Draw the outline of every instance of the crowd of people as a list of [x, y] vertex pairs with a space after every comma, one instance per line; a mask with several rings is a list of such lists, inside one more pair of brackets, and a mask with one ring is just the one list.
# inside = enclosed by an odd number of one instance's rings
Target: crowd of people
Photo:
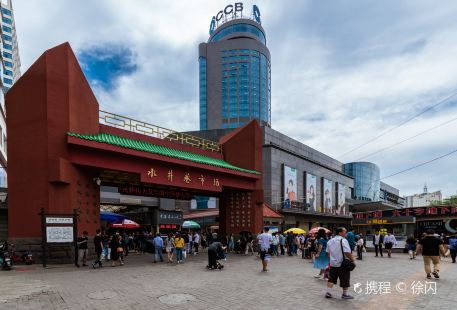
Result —
[[[266, 228], [256, 236], [248, 232], [243, 232], [236, 236], [232, 234], [219, 237], [217, 233], [204, 232], [200, 234], [196, 231], [180, 232], [163, 235], [144, 232], [126, 233], [114, 232], [110, 234], [98, 230], [94, 240], [95, 251], [97, 258], [92, 264], [92, 268], [102, 267], [102, 261], [110, 261], [112, 266], [123, 265], [125, 257], [132, 251], [140, 253], [153, 252], [153, 262], [164, 262], [163, 253], [165, 251], [167, 263], [182, 264], [188, 255], [196, 255], [202, 250], [208, 252], [208, 263], [207, 268], [212, 270], [224, 268], [220, 261], [224, 259], [228, 253], [236, 253], [242, 255], [257, 255], [262, 263], [262, 271], [267, 273], [269, 260], [275, 256], [300, 256], [304, 259], [308, 259], [317, 271], [315, 278], [327, 280], [326, 298], [332, 298], [332, 288], [338, 281], [343, 290], [342, 299], [349, 299], [354, 298], [348, 292], [350, 285], [350, 271], [356, 267], [355, 259], [362, 260], [366, 251], [366, 236], [361, 233], [354, 233], [352, 229], [338, 228], [332, 232], [321, 227], [316, 233], [299, 234], [276, 232], [271, 233]], [[409, 259], [412, 260], [422, 253], [427, 280], [432, 277], [439, 278], [441, 256], [451, 255], [452, 263], [456, 263], [457, 245], [457, 235], [446, 236], [438, 235], [432, 230], [428, 230], [419, 239], [411, 235], [406, 239], [405, 252], [409, 252]], [[390, 231], [385, 235], [378, 231], [372, 237], [375, 257], [384, 256], [383, 248], [388, 257], [392, 258], [392, 250], [398, 243], [394, 235]], [[77, 267], [87, 266], [88, 248], [88, 232], [84, 232], [77, 240], [78, 252]], [[356, 252], [357, 257], [353, 256], [352, 252]]]

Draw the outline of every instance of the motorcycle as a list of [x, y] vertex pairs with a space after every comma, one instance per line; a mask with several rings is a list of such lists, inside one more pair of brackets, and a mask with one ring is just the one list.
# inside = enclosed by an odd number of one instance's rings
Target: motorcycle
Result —
[[9, 252], [7, 250], [4, 245], [0, 245], [0, 264], [2, 268], [2, 270], [11, 270], [12, 268], [12, 260], [11, 260]]
[[23, 254], [22, 258], [23, 262], [27, 265], [30, 265], [34, 263], [33, 258], [32, 252], [28, 251], [27, 252]]

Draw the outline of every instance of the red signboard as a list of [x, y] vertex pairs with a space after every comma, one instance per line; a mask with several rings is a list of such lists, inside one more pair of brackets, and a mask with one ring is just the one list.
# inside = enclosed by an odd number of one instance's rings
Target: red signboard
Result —
[[136, 186], [122, 186], [118, 188], [118, 192], [122, 194], [134, 195], [143, 196], [174, 199], [185, 200], [191, 200], [195, 194], [187, 191], [166, 189], [157, 189], [148, 187]]
[[443, 215], [457, 215], [457, 207], [441, 207], [429, 206], [431, 207], [408, 208], [397, 210], [390, 210], [370, 212], [356, 213], [353, 214], [353, 218], [356, 219], [374, 218], [389, 217], [414, 216], [419, 218], [424, 217], [433, 217]]

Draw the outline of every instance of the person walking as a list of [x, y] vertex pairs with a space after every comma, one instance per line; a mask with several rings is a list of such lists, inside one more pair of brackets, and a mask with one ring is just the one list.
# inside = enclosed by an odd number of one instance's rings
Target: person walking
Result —
[[186, 249], [187, 255], [192, 255], [193, 253], [193, 237], [194, 233], [193, 232], [189, 232], [188, 237], [188, 248]]
[[260, 247], [260, 257], [262, 261], [263, 272], [267, 272], [268, 270], [268, 265], [269, 257], [268, 257], [270, 249], [270, 245], [272, 244], [272, 237], [268, 232], [268, 228], [264, 226], [263, 233], [258, 236], [258, 243]]
[[245, 253], [243, 254], [248, 255], [250, 249], [251, 252], [251, 255], [254, 255], [254, 238], [253, 238], [251, 233], [249, 233], [246, 239]]
[[88, 255], [88, 232], [84, 230], [82, 236], [77, 239], [78, 255], [77, 264], [76, 262], [76, 267], [80, 268], [80, 262], [82, 262], [82, 266], [87, 266], [86, 262]]
[[153, 241], [155, 252], [154, 259], [154, 263], [156, 263], [157, 259], [158, 257], [162, 263], [163, 262], [163, 258], [162, 254], [163, 248], [163, 239], [161, 238], [159, 233], [157, 233], [155, 239], [154, 237]]
[[384, 237], [384, 245], [387, 252], [389, 258], [391, 258], [392, 247], [397, 245], [397, 242], [394, 235], [389, 232], [388, 232], [387, 236]]
[[286, 236], [287, 250], [288, 255], [291, 256], [293, 255], [293, 249], [294, 237], [292, 233], [293, 232], [288, 232]]
[[286, 239], [284, 235], [282, 234], [284, 233], [279, 233], [279, 241], [280, 251], [280, 255], [283, 256], [285, 255], [285, 251]]
[[233, 234], [230, 234], [228, 240], [228, 252], [231, 253], [234, 251], [235, 241], [234, 243], [234, 238]]
[[311, 235], [308, 239], [308, 250], [311, 257], [311, 259], [310, 263], [314, 263], [316, 257], [317, 249], [316, 239], [315, 234], [311, 234]]
[[325, 297], [328, 298], [333, 298], [331, 292], [333, 285], [337, 284], [338, 278], [343, 291], [341, 298], [346, 299], [351, 299], [355, 298], [351, 295], [347, 293], [350, 286], [350, 272], [348, 269], [341, 267], [342, 263], [345, 258], [351, 261], [355, 266], [355, 261], [352, 255], [352, 252], [348, 242], [345, 238], [347, 232], [345, 228], [341, 227], [336, 229], [336, 236], [328, 241], [327, 246], [326, 252], [328, 253], [330, 266], [329, 273], [329, 278], [327, 283], [327, 287]]
[[377, 231], [375, 235], [373, 237], [373, 243], [375, 250], [375, 256], [378, 257], [378, 251], [380, 255], [382, 258], [383, 256], [382, 247], [384, 239], [384, 235], [380, 234], [380, 231]]
[[174, 239], [172, 234], [169, 234], [166, 239], [165, 242], [165, 247], [167, 255], [167, 263], [172, 263], [173, 261], [174, 243]]
[[347, 232], [346, 238], [349, 244], [352, 253], [352, 250], [353, 252], [356, 246], [355, 233], [354, 235], [353, 230], [354, 229], [350, 228], [348, 234]]
[[184, 239], [183, 239], [179, 233], [175, 236], [174, 245], [176, 252], [176, 256], [177, 264], [178, 264], [182, 263], [183, 259], [183, 249], [185, 245]]
[[362, 255], [364, 247], [364, 241], [363, 236], [361, 233], [358, 237], [356, 245], [357, 247], [357, 258], [358, 260], [362, 260]]
[[[426, 275], [427, 279], [431, 279], [431, 273], [432, 273], [435, 278], [439, 279], [440, 263], [440, 253], [445, 257], [445, 253], [443, 243], [441, 239], [434, 236], [434, 230], [429, 228], [426, 232], [426, 236], [421, 239], [418, 244], [417, 249], [418, 254], [422, 253], [424, 264], [424, 268]], [[431, 267], [430, 266], [433, 262], [433, 272], [431, 272]]]
[[412, 234], [407, 238], [406, 242], [410, 259], [411, 260], [416, 258], [417, 241]]
[[120, 241], [120, 236], [117, 232], [111, 239], [110, 243], [112, 267], [115, 267], [118, 261], [121, 266], [124, 264], [122, 260], [122, 254], [123, 250], [122, 245]]
[[314, 262], [314, 266], [312, 266], [316, 269], [319, 269], [319, 273], [314, 276], [316, 278], [321, 278], [324, 274], [325, 268], [327, 268], [329, 261], [326, 250], [327, 248], [327, 241], [328, 243], [327, 236], [325, 231], [326, 230], [322, 228], [318, 230], [317, 239], [317, 251], [316, 258]]
[[198, 232], [195, 232], [194, 236], [193, 237], [194, 252], [194, 256], [195, 255], [199, 254], [200, 238], [200, 234], [199, 236]]
[[100, 228], [96, 230], [96, 235], [94, 238], [94, 245], [97, 258], [97, 260], [92, 263], [92, 268], [96, 269], [95, 268], [98, 263], [99, 268], [103, 267], [102, 266], [101, 257], [103, 250], [103, 241]]
[[448, 237], [448, 246], [452, 260], [452, 263], [456, 263], [457, 249], [457, 234], [455, 233]]

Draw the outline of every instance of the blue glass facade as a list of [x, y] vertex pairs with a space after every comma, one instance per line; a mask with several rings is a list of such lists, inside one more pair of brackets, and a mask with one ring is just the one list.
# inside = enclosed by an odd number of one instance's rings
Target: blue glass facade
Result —
[[260, 23], [253, 19], [242, 18], [229, 20], [218, 27], [209, 38], [208, 42], [199, 44], [199, 82], [200, 88], [199, 92], [200, 130], [223, 129], [238, 128], [255, 119], [262, 126], [271, 126], [271, 72], [270, 53], [266, 45], [265, 32]]
[[249, 24], [239, 23], [241, 24], [236, 24], [223, 29], [222, 30], [218, 32], [212, 37], [210, 42], [216, 42], [233, 33], [240, 32], [247, 32], [252, 34], [257, 37], [258, 40], [264, 44], [266, 44], [266, 40], [265, 36], [261, 30], [257, 27]]
[[258, 51], [250, 49], [235, 49], [221, 51], [221, 72], [222, 76], [221, 81], [221, 102], [222, 128], [236, 128], [241, 126], [251, 119], [257, 119], [270, 124], [270, 104], [271, 92], [270, 88], [271, 82], [270, 63], [267, 57]]
[[200, 129], [202, 130], [206, 130], [207, 128], [207, 99], [206, 95], [207, 87], [206, 75], [207, 69], [207, 63], [206, 58], [200, 56], [199, 61], [199, 100], [200, 122]]
[[354, 195], [353, 199], [359, 200], [372, 201], [379, 201], [380, 191], [380, 170], [378, 166], [372, 163], [366, 162], [354, 162], [352, 163], [348, 163], [343, 165], [344, 173], [354, 178]]

